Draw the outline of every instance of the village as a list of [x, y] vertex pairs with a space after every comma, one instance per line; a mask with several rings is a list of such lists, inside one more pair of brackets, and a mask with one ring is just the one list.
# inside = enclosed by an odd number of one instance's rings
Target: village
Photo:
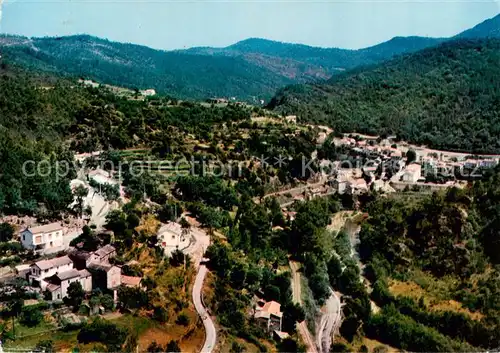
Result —
[[[3, 294], [12, 292], [20, 279], [24, 282], [23, 291], [34, 299], [25, 302], [31, 305], [46, 303], [57, 306], [67, 303], [75, 286], [81, 287], [86, 297], [77, 313], [67, 309], [60, 318], [74, 322], [83, 322], [90, 315], [108, 315], [117, 309], [119, 288], [129, 288], [140, 291], [148, 290], [143, 275], [131, 272], [129, 268], [134, 265], [134, 261], [124, 263], [118, 260], [118, 250], [114, 245], [114, 233], [105, 227], [109, 214], [120, 209], [130, 201], [120, 183], [110, 171], [95, 167], [88, 170], [79, 170], [77, 178], [70, 182], [75, 198], [71, 206], [81, 210], [81, 216], [50, 223], [40, 222], [33, 217], [5, 217], [2, 221], [11, 225], [17, 231], [10, 243], [22, 248], [20, 261], [9, 262], [9, 257], [3, 258], [0, 273]], [[470, 180], [479, 179], [486, 170], [495, 167], [499, 161], [499, 156], [478, 156], [461, 153], [431, 150], [386, 137], [346, 134], [334, 137], [333, 130], [323, 126], [306, 126], [317, 132], [318, 151], [329, 140], [336, 151], [336, 158], [321, 158], [316, 150], [311, 158], [319, 164], [319, 169], [305, 182], [287, 185], [253, 200], [257, 203], [269, 197], [276, 197], [287, 221], [292, 223], [296, 214], [295, 206], [297, 202], [337, 194], [355, 198], [372, 192], [385, 194], [410, 192], [425, 193], [452, 187], [464, 188]], [[197, 284], [200, 276], [201, 285], [193, 287], [193, 299], [196, 309], [204, 324], [206, 333], [205, 345], [214, 345], [216, 340], [214, 325], [209, 313], [202, 302], [202, 285], [206, 270], [204, 255], [211, 242], [209, 231], [187, 212], [176, 214], [172, 221], [158, 223], [151, 231], [157, 240], [157, 246], [165, 258], [171, 258], [181, 254], [184, 258], [188, 257], [197, 270]], [[290, 336], [282, 327], [283, 313], [279, 302], [254, 296], [252, 313], [247, 313], [278, 343]], [[106, 293], [115, 305], [92, 305], [91, 300], [92, 293]], [[286, 116], [279, 122], [299, 132], [305, 127], [298, 125], [296, 116]], [[89, 159], [99, 157], [100, 151], [74, 156], [82, 166]], [[90, 233], [99, 235], [100, 241], [89, 247], [85, 240]], [[255, 117], [253, 123], [267, 123], [273, 119]], [[155, 204], [148, 200], [147, 205]]]
[[[470, 181], [481, 179], [486, 171], [493, 168], [499, 164], [500, 156], [496, 155], [473, 155], [465, 153], [435, 150], [410, 144], [403, 141], [394, 142], [394, 137], [382, 138], [375, 136], [352, 134], [345, 134], [341, 137], [336, 137], [331, 140], [335, 146], [343, 151], [336, 160], [320, 159], [320, 172], [315, 174], [308, 183], [291, 189], [279, 191], [266, 196], [279, 196], [282, 206], [289, 206], [294, 202], [318, 196], [327, 196], [335, 193], [353, 195], [360, 195], [373, 191], [383, 193], [406, 192], [431, 192], [452, 187], [463, 188]], [[333, 132], [330, 128], [323, 126], [310, 126], [319, 130], [317, 143], [322, 145]], [[295, 123], [296, 116], [290, 116], [285, 118], [287, 122]]]

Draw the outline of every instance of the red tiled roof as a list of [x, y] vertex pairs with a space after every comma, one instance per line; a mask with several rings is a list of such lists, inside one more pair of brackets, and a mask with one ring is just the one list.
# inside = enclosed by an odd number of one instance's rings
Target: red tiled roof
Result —
[[136, 287], [139, 286], [142, 280], [142, 278], [141, 277], [137, 277], [131, 276], [121, 275], [121, 283], [126, 286]]

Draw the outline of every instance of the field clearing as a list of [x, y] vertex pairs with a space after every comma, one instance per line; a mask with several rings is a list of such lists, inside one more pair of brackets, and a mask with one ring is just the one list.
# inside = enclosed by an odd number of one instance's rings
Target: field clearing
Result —
[[366, 346], [367, 347], [369, 352], [373, 352], [376, 347], [384, 346], [388, 349], [388, 353], [395, 353], [400, 352], [400, 350], [391, 346], [382, 343], [382, 342], [364, 337], [361, 343], [361, 344]]
[[425, 305], [432, 311], [451, 311], [465, 314], [474, 320], [479, 320], [484, 316], [478, 312], [473, 312], [468, 309], [463, 307], [461, 303], [452, 299], [445, 299], [441, 298], [432, 292], [426, 290], [416, 283], [411, 281], [407, 281], [405, 282], [391, 279], [389, 283], [389, 289], [392, 294], [396, 296], [406, 296], [418, 300], [423, 297]]

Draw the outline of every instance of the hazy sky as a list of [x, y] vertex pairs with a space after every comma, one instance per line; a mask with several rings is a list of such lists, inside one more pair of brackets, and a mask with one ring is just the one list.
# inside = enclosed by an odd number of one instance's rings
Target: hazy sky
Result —
[[444, 1], [410, 1], [394, 0], [382, 1], [324, 0], [318, 1], [304, 0], [300, 1], [236, 0], [215, 1], [141, 0], [4, 0], [1, 32], [31, 36], [53, 36], [86, 33], [118, 41], [144, 44], [155, 48], [170, 49], [198, 46], [225, 46], [249, 37], [257, 37], [327, 47], [358, 48], [373, 45], [396, 36], [420, 35], [425, 36], [451, 36], [499, 13], [500, 1], [474, 1], [466, 0]]

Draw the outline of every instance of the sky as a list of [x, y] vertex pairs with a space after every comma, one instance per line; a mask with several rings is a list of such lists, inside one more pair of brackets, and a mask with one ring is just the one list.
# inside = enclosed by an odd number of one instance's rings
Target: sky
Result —
[[0, 0], [3, 4], [0, 32], [30, 36], [59, 36], [85, 33], [117, 41], [141, 44], [160, 49], [178, 49], [199, 46], [209, 46], [222, 47], [250, 37], [257, 37], [281, 41], [319, 46], [357, 49], [377, 44], [393, 37], [414, 35], [438, 37], [452, 36], [498, 14], [500, 10], [500, 0], [494, 1], [447, 0], [443, 1], [425, 0], [341, 0], [287, 0], [191, 0]]

